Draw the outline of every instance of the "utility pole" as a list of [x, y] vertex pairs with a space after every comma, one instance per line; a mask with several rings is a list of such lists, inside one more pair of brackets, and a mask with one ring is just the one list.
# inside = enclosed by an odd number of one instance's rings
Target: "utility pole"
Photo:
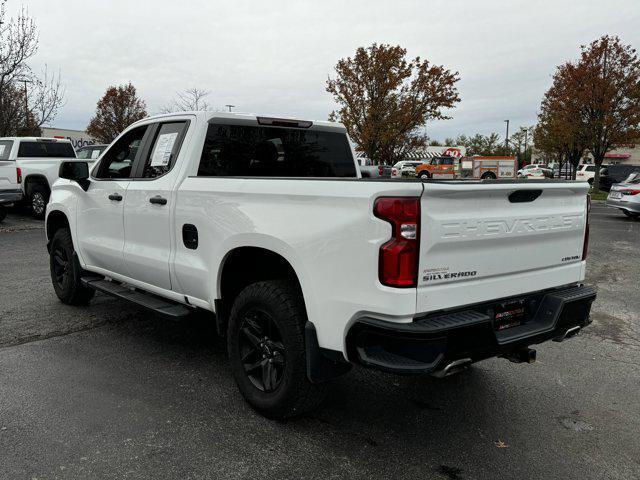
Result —
[[505, 145], [505, 154], [506, 154], [508, 150], [509, 132], [509, 121], [508, 119], [503, 121], [506, 123], [506, 128]]
[[232, 110], [233, 107], [234, 109], [235, 105], [228, 104], [224, 105], [227, 107], [229, 112], [233, 111]]

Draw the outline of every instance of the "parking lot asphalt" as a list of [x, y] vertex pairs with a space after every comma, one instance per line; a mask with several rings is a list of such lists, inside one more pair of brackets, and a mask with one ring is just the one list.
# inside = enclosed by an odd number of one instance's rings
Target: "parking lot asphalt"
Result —
[[443, 379], [419, 376], [402, 377], [358, 368], [336, 381], [324, 406], [306, 418], [283, 423], [267, 420], [252, 411], [243, 401], [228, 370], [222, 342], [214, 336], [212, 323], [200, 318], [178, 323], [161, 320], [136, 307], [99, 294], [89, 307], [75, 308], [60, 304], [51, 288], [43, 226], [12, 212], [0, 229], [0, 478], [210, 478], [323, 478], [375, 479], [398, 478], [488, 479], [509, 478], [623, 479], [640, 478], [640, 299], [640, 223], [597, 204], [593, 205], [587, 281], [598, 286], [600, 292], [592, 311], [593, 324], [577, 337], [562, 343], [548, 343], [538, 346], [538, 360], [534, 365], [512, 364], [499, 358], [476, 364], [468, 371]]

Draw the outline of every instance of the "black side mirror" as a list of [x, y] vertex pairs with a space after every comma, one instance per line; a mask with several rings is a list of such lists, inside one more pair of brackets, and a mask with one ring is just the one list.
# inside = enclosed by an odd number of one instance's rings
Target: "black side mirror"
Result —
[[61, 163], [59, 170], [59, 177], [65, 179], [74, 181], [79, 184], [84, 191], [87, 191], [90, 183], [89, 178], [89, 167], [87, 161], [65, 161]]

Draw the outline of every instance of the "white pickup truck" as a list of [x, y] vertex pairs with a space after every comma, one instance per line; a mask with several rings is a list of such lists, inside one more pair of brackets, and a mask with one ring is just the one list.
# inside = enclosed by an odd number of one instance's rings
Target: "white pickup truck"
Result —
[[19, 169], [15, 166], [15, 161], [10, 159], [10, 154], [12, 143], [5, 140], [0, 140], [0, 222], [2, 222], [6, 216], [8, 207], [22, 199], [22, 191], [18, 182], [18, 175]]
[[516, 362], [532, 362], [536, 352], [528, 347], [550, 339], [565, 340], [587, 324], [595, 290], [583, 284], [588, 234], [588, 185], [583, 182], [506, 180], [475, 181], [360, 179], [345, 129], [340, 124], [231, 114], [198, 112], [153, 117], [133, 124], [110, 145], [89, 174], [87, 163], [76, 160], [63, 163], [47, 209], [46, 228], [53, 286], [58, 297], [67, 304], [86, 304], [97, 290], [126, 299], [170, 317], [183, 317], [195, 310], [210, 312], [220, 333], [226, 336], [231, 370], [244, 397], [257, 410], [270, 417], [282, 418], [301, 414], [320, 404], [327, 381], [348, 371], [352, 363], [399, 373], [449, 374], [485, 358], [501, 356]]
[[21, 200], [28, 202], [34, 217], [40, 219], [44, 218], [52, 184], [58, 179], [58, 174], [61, 162], [77, 156], [69, 139], [65, 139], [34, 137], [2, 137], [0, 141], [1, 146], [6, 155], [6, 162], [10, 162], [12, 167], [17, 173], [17, 180], [22, 193]]

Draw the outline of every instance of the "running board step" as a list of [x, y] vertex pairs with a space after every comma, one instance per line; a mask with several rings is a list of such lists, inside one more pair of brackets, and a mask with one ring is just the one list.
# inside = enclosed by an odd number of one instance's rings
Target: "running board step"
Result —
[[106, 280], [100, 277], [81, 277], [81, 283], [85, 286], [110, 295], [129, 301], [146, 308], [166, 317], [174, 319], [182, 318], [187, 316], [191, 313], [190, 309], [180, 304], [163, 299], [155, 295], [126, 287], [118, 283]]

